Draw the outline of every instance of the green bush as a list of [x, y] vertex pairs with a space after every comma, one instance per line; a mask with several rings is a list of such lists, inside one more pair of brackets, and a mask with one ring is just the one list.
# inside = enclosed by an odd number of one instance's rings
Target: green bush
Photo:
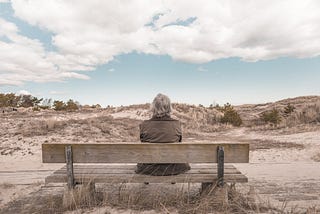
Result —
[[0, 107], [23, 107], [27, 108], [30, 107], [34, 107], [39, 106], [39, 103], [44, 99], [38, 99], [38, 98], [31, 95], [16, 95], [12, 93], [6, 94], [4, 94], [0, 93]]
[[59, 111], [61, 111], [66, 109], [66, 104], [62, 101], [55, 100], [53, 104], [53, 106], [54, 110]]
[[281, 122], [281, 118], [279, 110], [278, 111], [275, 107], [273, 110], [266, 112], [263, 113], [261, 117], [263, 121], [267, 123], [271, 123], [275, 125], [279, 124]]
[[19, 98], [19, 97], [12, 93], [6, 94], [4, 94], [0, 93], [0, 107], [16, 107], [18, 106]]
[[[55, 111], [60, 111], [64, 110], [71, 111], [78, 110], [80, 104], [76, 102], [71, 99], [66, 103], [62, 101], [57, 100], [53, 102], [53, 106], [52, 103], [52, 99], [44, 99], [42, 98], [40, 99], [31, 95], [16, 95], [12, 93], [6, 94], [0, 93], [0, 107], [12, 107], [14, 108], [19, 107], [23, 107], [27, 108], [32, 107], [34, 111], [39, 111], [42, 109], [50, 109], [52, 105]], [[101, 107], [98, 103], [95, 107]]]
[[53, 103], [53, 106], [54, 110], [59, 111], [74, 111], [79, 109], [79, 104], [71, 99], [66, 102], [68, 103], [66, 103], [62, 101], [55, 100]]
[[295, 108], [293, 105], [289, 104], [284, 108], [284, 112], [285, 116], [289, 116], [290, 114], [294, 112]]
[[20, 95], [19, 98], [19, 107], [24, 107], [26, 108], [31, 107], [35, 107], [39, 105], [39, 103], [44, 99], [39, 99], [30, 95]]
[[73, 111], [78, 110], [78, 105], [71, 99], [67, 102], [66, 106], [66, 110], [69, 111]]
[[233, 125], [234, 126], [240, 126], [242, 124], [242, 120], [240, 116], [234, 108], [233, 108], [231, 104], [228, 103], [223, 106], [225, 107], [219, 107], [219, 111], [223, 112], [224, 114], [222, 118], [221, 119], [221, 123], [228, 123]]

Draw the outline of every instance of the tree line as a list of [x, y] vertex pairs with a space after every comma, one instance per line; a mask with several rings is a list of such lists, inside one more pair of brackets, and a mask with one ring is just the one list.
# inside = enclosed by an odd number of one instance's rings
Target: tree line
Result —
[[16, 108], [21, 107], [28, 108], [32, 107], [34, 111], [38, 111], [41, 109], [51, 109], [51, 108], [57, 111], [71, 111], [78, 110], [80, 105], [79, 103], [70, 99], [66, 102], [58, 100], [46, 99], [40, 98], [40, 99], [34, 96], [30, 95], [17, 95], [13, 93], [8, 93], [6, 94], [0, 93], [0, 106], [1, 108], [6, 107]]

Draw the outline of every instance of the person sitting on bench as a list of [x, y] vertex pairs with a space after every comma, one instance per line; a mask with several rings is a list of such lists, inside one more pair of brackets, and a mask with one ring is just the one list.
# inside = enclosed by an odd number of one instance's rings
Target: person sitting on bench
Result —
[[[170, 100], [168, 96], [162, 94], [158, 94], [154, 99], [151, 106], [152, 118], [148, 120], [143, 121], [140, 125], [140, 140], [143, 144], [144, 142], [153, 143], [165, 143], [182, 142], [182, 136], [181, 125], [180, 121], [174, 119], [170, 116], [172, 109]], [[151, 175], [158, 176], [162, 176], [175, 175], [183, 173], [191, 169], [188, 163], [138, 163], [137, 166], [136, 173], [141, 174]]]

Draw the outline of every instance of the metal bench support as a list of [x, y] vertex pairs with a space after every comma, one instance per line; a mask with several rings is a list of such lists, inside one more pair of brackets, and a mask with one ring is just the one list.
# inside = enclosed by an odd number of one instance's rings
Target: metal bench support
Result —
[[67, 145], [66, 147], [65, 145], [66, 162], [67, 174], [67, 181], [68, 189], [70, 190], [74, 188], [74, 177], [73, 164], [72, 149], [71, 145]]
[[219, 175], [217, 175], [218, 181], [217, 186], [219, 187], [223, 187], [224, 183], [224, 148], [222, 146], [218, 146], [217, 148], [218, 170], [217, 174]]
[[[217, 174], [217, 187], [219, 187], [223, 188], [224, 186], [224, 147], [222, 146], [218, 146], [217, 149], [217, 163], [218, 167]], [[213, 187], [213, 182], [207, 183], [208, 182], [203, 182], [201, 186], [201, 192], [208, 191]]]

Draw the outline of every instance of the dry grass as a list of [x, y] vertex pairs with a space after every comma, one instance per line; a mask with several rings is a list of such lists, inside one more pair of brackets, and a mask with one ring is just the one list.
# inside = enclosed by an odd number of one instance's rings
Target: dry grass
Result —
[[[51, 111], [36, 112], [21, 112], [4, 117], [5, 121], [4, 128], [0, 133], [5, 134], [10, 133], [16, 135], [21, 135], [25, 137], [44, 136], [57, 134], [60, 136], [71, 136], [77, 139], [82, 137], [84, 140], [93, 139], [111, 141], [139, 141], [138, 125], [142, 121], [137, 119], [123, 118], [113, 118], [110, 114], [126, 111], [130, 112], [140, 118], [139, 115], [146, 112], [149, 108], [149, 103], [142, 105], [136, 105], [121, 107], [95, 110], [90, 114], [84, 110], [76, 113], [63, 113]], [[244, 121], [244, 125], [258, 131], [271, 130], [280, 130], [292, 132], [297, 132], [312, 129], [320, 124], [320, 101], [317, 97], [310, 100], [299, 98], [261, 105], [246, 105], [235, 107]], [[214, 108], [183, 104], [173, 104], [173, 116], [181, 121], [185, 138], [196, 137], [210, 133], [223, 131], [231, 129], [232, 125], [226, 125], [219, 122], [223, 114]], [[264, 124], [259, 115], [270, 108], [277, 107], [281, 112], [288, 103], [289, 103], [297, 108], [290, 115], [284, 116], [283, 114], [281, 123], [277, 125]]]
[[[84, 209], [96, 206], [104, 207], [105, 206], [123, 210], [124, 209], [140, 212], [148, 210], [154, 210], [161, 213], [180, 213], [187, 214], [192, 213], [196, 214], [213, 213], [300, 213], [294, 209], [288, 210], [285, 202], [281, 207], [277, 208], [273, 206], [268, 202], [262, 202], [256, 193], [251, 190], [246, 194], [241, 193], [236, 190], [235, 185], [227, 186], [228, 190], [228, 204], [217, 203], [217, 196], [211, 193], [216, 192], [216, 187], [214, 187], [205, 194], [200, 194], [199, 190], [200, 189], [194, 186], [186, 185], [156, 184], [145, 185], [143, 184], [113, 184], [99, 188], [94, 197], [88, 185], [81, 188], [72, 193], [76, 197], [73, 197], [72, 206], [69, 206], [68, 209]], [[318, 210], [314, 207], [307, 210], [309, 214]]]
[[[92, 207], [92, 205], [107, 206], [119, 209], [128, 209], [136, 211], [154, 210], [163, 213], [170, 213], [174, 212], [183, 213], [204, 213], [220, 211], [221, 212], [226, 212], [230, 207], [218, 205], [215, 203], [215, 198], [209, 195], [200, 195], [198, 189], [187, 187], [183, 185], [178, 188], [171, 184], [152, 184], [148, 185], [140, 184], [128, 184], [112, 185], [112, 184], [102, 188], [95, 193], [95, 197], [91, 197], [87, 197], [87, 193], [78, 189], [76, 194], [80, 194], [73, 198], [72, 206], [68, 208], [79, 208]], [[92, 198], [96, 199], [92, 202]], [[87, 189], [85, 186], [83, 189]]]
[[[252, 195], [240, 193], [231, 187], [228, 195], [230, 203], [227, 207], [218, 207], [212, 203], [215, 199], [209, 195], [199, 195], [199, 189], [190, 187], [173, 185], [162, 185], [154, 187], [139, 185], [131, 185], [116, 185], [105, 188], [97, 189], [93, 198], [88, 196], [86, 188], [78, 189], [73, 198], [73, 204], [70, 209], [87, 208], [98, 206], [109, 206], [118, 208], [131, 209], [138, 211], [155, 209], [160, 212], [197, 213], [219, 212], [252, 213], [263, 212], [280, 213], [287, 209], [285, 204], [277, 209], [266, 202], [252, 201]], [[56, 112], [41, 112], [40, 116], [34, 112], [17, 112], [11, 115], [6, 114], [1, 116], [2, 127], [0, 131], [1, 136], [5, 139], [22, 136], [31, 137], [43, 135], [50, 141], [51, 138], [46, 136], [52, 134], [62, 137], [69, 136], [82, 141], [92, 140], [96, 142], [111, 141], [138, 141], [139, 135], [138, 124], [142, 121], [128, 118], [113, 118], [107, 114], [135, 109], [138, 113], [149, 108], [148, 104], [100, 110], [89, 110], [97, 113], [97, 117], [91, 117], [84, 120], [72, 113], [61, 114]], [[298, 101], [289, 100], [276, 104], [269, 104], [243, 107], [246, 112], [242, 115], [254, 115], [246, 121], [252, 122], [252, 129], [260, 131], [269, 130], [276, 130], [273, 132], [285, 134], [320, 130], [320, 102], [307, 100]], [[198, 140], [205, 139], [208, 133], [227, 130], [232, 126], [220, 124], [219, 119], [222, 115], [214, 109], [184, 104], [173, 104], [174, 116], [181, 120], [185, 139], [192, 136]], [[57, 194], [39, 195], [36, 193], [27, 198], [12, 201], [5, 210], [1, 210], [0, 213], [61, 213], [67, 210], [62, 207], [63, 199], [61, 192]], [[255, 116], [260, 112], [277, 105], [282, 109], [287, 103], [291, 103], [297, 108], [292, 114], [283, 118], [282, 123], [276, 126], [254, 124]], [[304, 147], [300, 144], [282, 143], [266, 141], [262, 141], [253, 145], [252, 149], [271, 148], [284, 148], [293, 147], [299, 149]], [[0, 147], [0, 154], [9, 155], [22, 149], [18, 147]], [[315, 207], [308, 208], [304, 213], [320, 213], [320, 210]], [[1, 183], [0, 188], [4, 189], [15, 187], [8, 183]], [[315, 161], [320, 162], [320, 153], [311, 157]], [[54, 120], [55, 116], [62, 118], [65, 116], [70, 118], [62, 121]], [[286, 213], [298, 213], [294, 209]], [[79, 114], [86, 113], [78, 111]]]
[[103, 137], [106, 140], [110, 140], [119, 142], [120, 141], [139, 141], [139, 124], [141, 121], [133, 119], [123, 118], [119, 119], [115, 119], [110, 116], [104, 116], [100, 117], [92, 118], [84, 120], [72, 120], [72, 126], [79, 126], [78, 131], [73, 133], [76, 136], [89, 137], [87, 136], [99, 138]]
[[63, 200], [63, 207], [68, 210], [73, 209], [77, 209], [85, 207], [93, 207], [97, 205], [99, 200], [98, 201], [97, 196], [95, 193], [94, 183], [89, 183], [81, 185], [77, 185], [74, 189], [69, 191], [66, 186], [64, 191]]
[[[64, 189], [52, 189], [49, 191], [46, 189], [41, 189], [25, 197], [16, 199], [10, 202], [4, 207], [0, 209], [0, 213], [63, 213], [67, 211], [74, 211], [71, 213], [90, 213], [98, 208], [104, 208], [106, 214], [109, 210], [113, 210], [112, 213], [123, 210], [128, 210], [128, 213], [139, 213], [145, 211], [152, 211], [152, 213], [178, 213], [187, 214], [192, 213], [196, 214], [213, 213], [236, 213], [240, 214], [251, 213], [304, 213], [311, 214], [320, 212], [319, 207], [312, 207], [302, 210], [294, 207], [292, 208], [287, 207], [286, 201], [280, 207], [276, 207], [267, 201], [262, 201], [252, 187], [248, 193], [238, 192], [234, 184], [227, 186], [228, 190], [228, 204], [217, 203], [217, 195], [213, 194], [217, 188], [210, 189], [206, 194], [200, 194], [200, 184], [151, 184], [147, 185], [143, 184], [104, 184], [98, 185], [95, 192], [91, 185], [80, 185], [74, 190], [68, 194], [62, 194]], [[8, 183], [3, 186], [11, 186]]]
[[30, 137], [42, 135], [46, 135], [50, 132], [55, 131], [55, 132], [59, 131], [64, 128], [67, 124], [67, 122], [65, 121], [56, 121], [51, 119], [45, 120], [34, 120], [30, 119], [30, 120], [21, 122], [17, 126], [17, 133], [20, 134], [20, 133], [25, 137]]
[[[285, 129], [288, 127], [290, 128], [307, 124], [320, 124], [320, 96], [310, 96], [308, 97], [299, 97], [283, 100], [278, 101], [273, 103], [260, 104], [256, 105], [246, 105], [236, 106], [236, 109], [244, 121], [244, 125], [248, 127], [252, 127], [261, 130], [266, 130]], [[268, 112], [275, 108], [275, 109], [279, 110], [281, 117], [281, 121], [278, 125], [266, 124], [261, 118], [262, 112]], [[289, 104], [295, 108], [294, 111], [288, 114], [285, 113], [285, 109]]]
[[[208, 195], [199, 195], [199, 189], [184, 185], [181, 186], [169, 184], [152, 184], [148, 185], [140, 184], [112, 184], [98, 187], [96, 192], [93, 192], [89, 185], [81, 185], [71, 192], [62, 196], [61, 192], [57, 195], [57, 191], [44, 194], [40, 192], [36, 192], [26, 197], [17, 199], [10, 202], [4, 208], [0, 210], [0, 213], [62, 213], [69, 210], [89, 210], [95, 207], [112, 207], [119, 210], [127, 209], [139, 213], [140, 211], [155, 210], [156, 212], [167, 213], [207, 213], [211, 212], [215, 213], [219, 212], [228, 213], [241, 210], [237, 213], [248, 213], [243, 210], [250, 210], [250, 206], [241, 207], [246, 202], [239, 204], [239, 198], [232, 201], [230, 206], [220, 206], [215, 203], [215, 197]], [[234, 194], [228, 194], [232, 198]]]
[[249, 143], [250, 143], [250, 151], [252, 151], [264, 149], [274, 149], [272, 148], [281, 149], [286, 149], [291, 148], [298, 149], [300, 150], [305, 148], [306, 147], [302, 144], [300, 144], [289, 142], [281, 142], [273, 140], [268, 140], [254, 139], [246, 140], [248, 139], [244, 140]]
[[8, 155], [12, 155], [14, 153], [22, 150], [22, 148], [18, 146], [13, 146], [15, 147], [0, 147], [0, 155], [5, 155], [3, 156]]
[[2, 182], [4, 183], [0, 183], [0, 189], [10, 189], [15, 187], [15, 185], [7, 182]]
[[[295, 208], [288, 208], [286, 201], [280, 207], [276, 207], [268, 202], [262, 201], [256, 193], [251, 190], [246, 194], [241, 193], [236, 190], [235, 185], [228, 186], [228, 204], [217, 203], [216, 195], [210, 193], [215, 192], [215, 187], [206, 194], [200, 194], [199, 189], [184, 185], [177, 187], [164, 184], [153, 184], [152, 186], [141, 184], [126, 184], [121, 185], [112, 185], [102, 188], [94, 194], [96, 194], [94, 202], [86, 202], [80, 196], [79, 200], [83, 201], [74, 207], [83, 209], [92, 208], [94, 204], [101, 207], [112, 207], [119, 210], [131, 210], [138, 213], [143, 211], [152, 210], [161, 213], [178, 213], [187, 214], [191, 213], [195, 214], [216, 213], [298, 213], [302, 211]], [[303, 213], [318, 213], [320, 210], [315, 207], [311, 207], [303, 211]], [[82, 193], [84, 198], [86, 197], [86, 193]]]
[[311, 157], [312, 160], [316, 162], [320, 162], [320, 153], [317, 154]]

